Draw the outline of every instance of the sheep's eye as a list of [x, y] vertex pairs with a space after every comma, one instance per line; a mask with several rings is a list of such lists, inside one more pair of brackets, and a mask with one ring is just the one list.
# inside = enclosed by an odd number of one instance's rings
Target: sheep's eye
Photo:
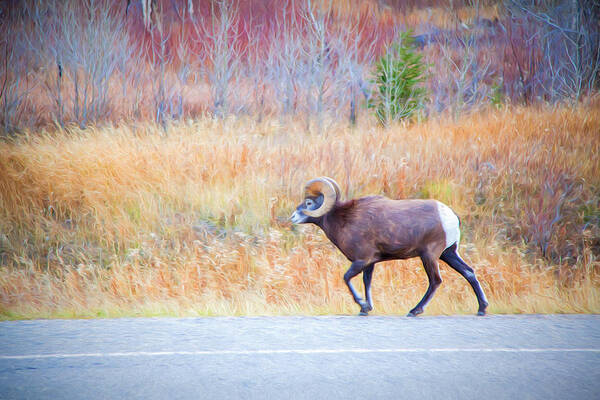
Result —
[[314, 201], [311, 199], [306, 199], [305, 203], [306, 207], [312, 207], [314, 205]]

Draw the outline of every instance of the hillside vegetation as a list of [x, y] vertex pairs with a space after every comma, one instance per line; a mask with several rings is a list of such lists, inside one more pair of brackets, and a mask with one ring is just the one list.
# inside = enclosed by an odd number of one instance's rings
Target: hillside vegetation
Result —
[[[441, 119], [408, 126], [396, 125], [383, 130], [374, 121], [354, 128], [333, 124], [322, 134], [305, 134], [301, 123], [282, 125], [273, 120], [258, 124], [250, 119], [206, 119], [175, 125], [166, 136], [155, 125], [133, 125], [44, 133], [0, 144], [0, 255], [3, 265], [0, 276], [0, 308], [4, 318], [41, 316], [198, 315], [320, 313], [353, 313], [357, 310], [341, 278], [349, 264], [315, 226], [292, 227], [286, 220], [302, 197], [302, 184], [310, 178], [326, 174], [338, 180], [346, 198], [370, 194], [384, 194], [393, 198], [432, 197], [450, 204], [462, 219], [462, 254], [475, 269], [490, 300], [490, 313], [600, 312], [600, 180], [598, 155], [600, 150], [600, 107], [596, 106], [574, 108], [507, 108], [463, 118], [456, 122]], [[418, 302], [426, 288], [426, 276], [418, 260], [379, 263], [374, 275], [374, 299], [377, 313], [403, 314]], [[442, 263], [443, 284], [428, 308], [427, 313], [475, 313], [477, 301], [466, 281]]]
[[[600, 312], [600, 3], [590, 0], [559, 2], [552, 0], [381, 0], [347, 1], [131, 0], [25, 0], [0, 3], [0, 318], [148, 315], [319, 314], [358, 312], [341, 277], [350, 264], [315, 226], [291, 226], [287, 219], [301, 198], [304, 182], [321, 175], [337, 179], [346, 198], [380, 193], [393, 198], [437, 198], [453, 208], [462, 221], [461, 255], [474, 267], [490, 301], [490, 313]], [[378, 264], [373, 283], [377, 313], [404, 314], [425, 294], [427, 279], [419, 260]], [[443, 264], [443, 283], [426, 312], [430, 314], [475, 313], [477, 301], [466, 281]]]

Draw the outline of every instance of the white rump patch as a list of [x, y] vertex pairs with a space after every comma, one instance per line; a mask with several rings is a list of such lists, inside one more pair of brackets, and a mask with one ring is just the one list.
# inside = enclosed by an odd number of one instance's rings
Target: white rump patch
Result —
[[457, 247], [460, 239], [459, 220], [455, 213], [446, 205], [438, 201], [437, 202], [439, 215], [443, 229], [445, 233], [446, 239], [446, 249], [456, 243]]

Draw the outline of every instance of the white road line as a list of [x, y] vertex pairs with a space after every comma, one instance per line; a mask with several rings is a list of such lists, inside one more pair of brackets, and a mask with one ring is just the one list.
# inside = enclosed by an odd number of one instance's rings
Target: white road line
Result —
[[44, 354], [9, 355], [0, 355], [0, 360], [38, 359], [53, 358], [87, 358], [94, 357], [98, 358], [121, 357], [137, 357], [144, 356], [148, 357], [161, 356], [186, 355], [196, 356], [211, 355], [254, 355], [277, 354], [333, 354], [356, 353], [465, 353], [476, 353], [480, 352], [487, 353], [562, 353], [577, 353], [581, 352], [586, 353], [600, 353], [600, 348], [401, 348], [379, 349], [354, 348], [352, 349], [283, 349], [261, 350], [217, 350], [195, 351], [126, 352], [94, 353], [66, 353]]

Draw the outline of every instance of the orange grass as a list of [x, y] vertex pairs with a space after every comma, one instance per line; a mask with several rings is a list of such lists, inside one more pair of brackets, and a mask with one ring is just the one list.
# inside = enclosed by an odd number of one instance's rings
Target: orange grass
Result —
[[[138, 315], [352, 314], [358, 311], [341, 278], [349, 264], [315, 226], [291, 227], [286, 219], [301, 198], [301, 185], [313, 176], [328, 175], [338, 180], [346, 197], [380, 193], [393, 197], [434, 197], [449, 204], [461, 217], [463, 235], [461, 252], [477, 273], [490, 302], [490, 313], [600, 312], [599, 212], [600, 176], [600, 105], [571, 108], [507, 108], [469, 116], [457, 121], [439, 119], [416, 125], [397, 125], [385, 130], [366, 120], [353, 129], [333, 122], [317, 134], [307, 134], [302, 123], [271, 120], [257, 124], [251, 119], [202, 119], [172, 126], [166, 134], [149, 124], [36, 133], [0, 147], [0, 318], [123, 316]], [[374, 271], [373, 290], [376, 314], [403, 314], [416, 304], [427, 288], [426, 276], [418, 260], [380, 263]], [[431, 314], [475, 313], [477, 300], [465, 280], [441, 262], [443, 283], [425, 312]], [[550, 226], [562, 188], [574, 183], [561, 204], [559, 221]], [[534, 239], [549, 230], [545, 259]]]

